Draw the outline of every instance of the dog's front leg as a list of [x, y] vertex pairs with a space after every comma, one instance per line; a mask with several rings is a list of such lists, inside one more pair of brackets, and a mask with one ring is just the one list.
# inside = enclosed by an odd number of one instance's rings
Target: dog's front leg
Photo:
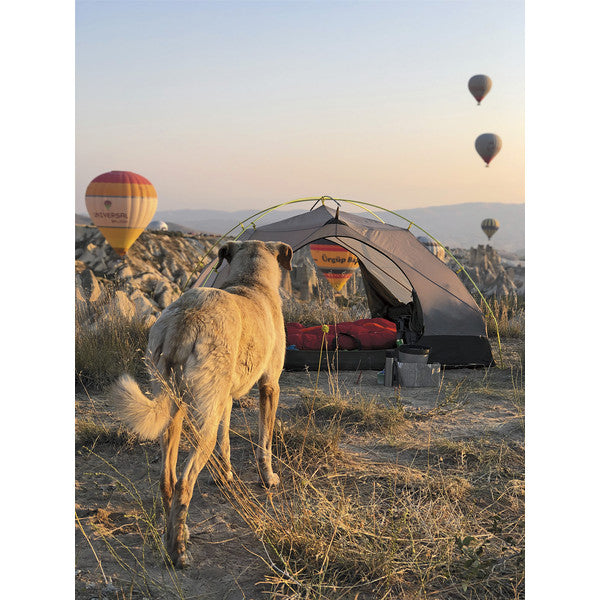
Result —
[[279, 398], [280, 387], [277, 381], [265, 378], [260, 378], [259, 383], [260, 405], [258, 463], [259, 471], [262, 481], [267, 488], [279, 484], [279, 477], [272, 471], [272, 438], [275, 419]]

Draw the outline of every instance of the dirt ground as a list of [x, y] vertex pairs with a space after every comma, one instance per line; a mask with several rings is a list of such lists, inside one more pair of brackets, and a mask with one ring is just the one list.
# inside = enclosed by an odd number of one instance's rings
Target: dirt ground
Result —
[[[157, 552], [152, 550], [144, 524], [142, 507], [151, 512], [158, 504], [158, 481], [160, 469], [160, 452], [158, 442], [129, 441], [123, 435], [114, 443], [92, 435], [76, 445], [76, 557], [75, 574], [76, 598], [83, 600], [106, 598], [192, 598], [234, 600], [267, 598], [269, 570], [260, 542], [204, 470], [200, 475], [190, 507], [188, 519], [193, 566], [182, 573], [168, 570]], [[317, 383], [316, 373], [292, 372], [282, 374], [279, 420], [284, 423], [293, 413], [303, 394], [318, 387], [328, 394], [334, 385], [342, 398], [375, 398], [378, 403], [391, 406], [402, 405], [414, 413], [423, 413], [424, 419], [411, 419], [403, 438], [412, 440], [411, 444], [396, 444], [389, 436], [353, 431], [343, 435], [342, 446], [360, 467], [374, 470], [412, 464], [418, 459], [417, 449], [422, 448], [434, 437], [453, 441], [479, 439], [484, 435], [504, 440], [513, 446], [522, 447], [524, 443], [524, 417], [522, 400], [515, 399], [516, 390], [523, 390], [521, 362], [523, 341], [509, 340], [503, 343], [505, 369], [448, 369], [443, 374], [442, 392], [436, 388], [401, 389], [378, 386], [376, 371], [342, 372], [334, 379], [321, 372]], [[235, 404], [232, 416], [232, 463], [237, 475], [259, 497], [267, 499], [268, 493], [259, 486], [251, 444], [247, 441], [248, 429], [256, 436], [257, 392], [253, 389], [247, 398]], [[76, 395], [76, 419], [78, 428], [93, 425], [114, 432], [119, 427], [111, 415], [106, 395], [78, 391]]]

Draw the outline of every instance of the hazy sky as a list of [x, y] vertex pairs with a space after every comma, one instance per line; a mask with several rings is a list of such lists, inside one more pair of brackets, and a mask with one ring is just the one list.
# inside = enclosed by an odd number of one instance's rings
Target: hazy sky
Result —
[[[476, 201], [524, 202], [524, 2], [507, 0], [318, 2], [292, 1], [251, 2], [175, 1], [76, 1], [76, 211], [85, 213], [85, 186], [97, 175], [108, 170], [131, 170], [146, 176], [158, 190], [159, 210], [182, 208], [259, 209], [294, 198], [327, 195], [376, 203], [392, 209]], [[487, 169], [474, 150], [474, 138], [482, 132], [496, 132], [503, 140], [503, 149]], [[466, 88], [470, 75], [484, 73], [492, 78], [494, 87], [479, 107]]]

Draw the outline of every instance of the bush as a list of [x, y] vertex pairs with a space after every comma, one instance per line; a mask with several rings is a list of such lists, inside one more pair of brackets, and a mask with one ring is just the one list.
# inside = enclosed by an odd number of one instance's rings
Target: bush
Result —
[[90, 388], [101, 388], [110, 384], [118, 377], [126, 372], [137, 378], [148, 377], [144, 360], [150, 325], [149, 319], [136, 316], [130, 317], [119, 314], [111, 314], [107, 308], [110, 304], [110, 299], [105, 302], [95, 303], [85, 308], [77, 308], [75, 318], [75, 356], [76, 382]]

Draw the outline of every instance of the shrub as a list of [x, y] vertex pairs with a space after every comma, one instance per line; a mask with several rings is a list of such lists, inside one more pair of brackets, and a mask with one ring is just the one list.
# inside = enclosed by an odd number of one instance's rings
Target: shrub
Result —
[[76, 382], [90, 388], [102, 388], [113, 382], [117, 377], [126, 372], [137, 378], [146, 377], [146, 368], [144, 362], [144, 355], [147, 342], [150, 323], [147, 319], [136, 316], [128, 317], [121, 314], [111, 314], [107, 308], [111, 303], [107, 301], [76, 309], [75, 318], [75, 356]]

